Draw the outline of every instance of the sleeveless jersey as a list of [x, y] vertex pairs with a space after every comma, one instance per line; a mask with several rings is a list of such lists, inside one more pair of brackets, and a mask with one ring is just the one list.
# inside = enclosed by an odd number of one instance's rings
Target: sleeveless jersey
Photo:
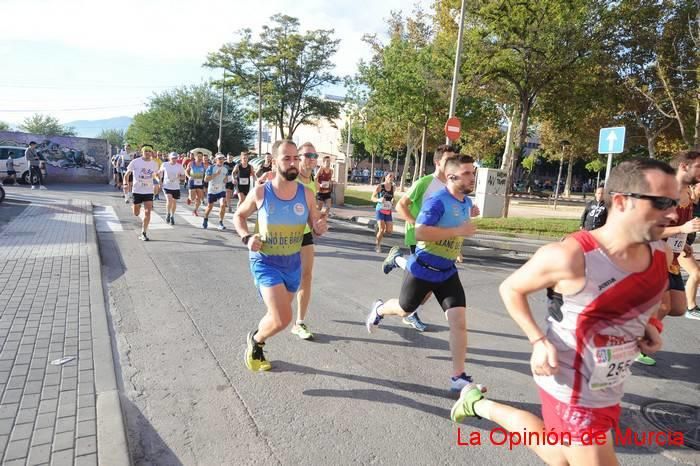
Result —
[[[686, 233], [679, 233], [666, 239], [667, 243], [673, 252], [673, 260], [671, 264], [668, 268], [669, 273], [680, 274], [680, 266], [678, 260], [679, 256], [682, 252], [687, 240], [688, 234]], [[690, 200], [686, 206], [676, 206], [676, 213], [678, 217], [678, 221], [672, 221], [669, 226], [677, 226], [682, 225], [693, 218], [693, 205]]]
[[330, 184], [332, 176], [330, 168], [327, 172], [322, 168], [317, 172], [317, 177], [319, 184], [319, 191], [325, 193], [330, 191]]
[[584, 254], [586, 280], [583, 289], [574, 295], [564, 295], [561, 310], [564, 318], [559, 322], [548, 318], [547, 339], [558, 349], [559, 373], [553, 376], [534, 376], [535, 382], [545, 391], [558, 400], [573, 406], [599, 408], [618, 405], [623, 396], [624, 379], [631, 374], [630, 368], [639, 353], [637, 338], [644, 335], [646, 325], [653, 312], [658, 308], [668, 283], [666, 255], [664, 241], [657, 241], [649, 244], [652, 256], [649, 267], [643, 272], [631, 273], [620, 270], [602, 250], [589, 231], [581, 231], [571, 235], [579, 244]]
[[391, 214], [393, 207], [392, 201], [394, 193], [394, 187], [392, 183], [391, 191], [387, 191], [383, 182], [381, 185], [380, 192], [378, 193], [378, 197], [380, 200], [376, 205], [376, 210], [383, 214]]
[[[299, 177], [297, 179], [298, 183], [310, 189], [314, 195], [314, 198], [317, 191], [316, 186], [313, 176], [311, 173], [310, 178], [308, 183], [303, 183]], [[307, 223], [304, 230], [304, 234], [311, 233], [311, 229]]]
[[251, 167], [248, 163], [248, 166], [244, 167], [240, 164], [238, 166], [237, 181], [239, 185], [250, 185]]
[[202, 186], [205, 173], [205, 167], [203, 163], [199, 164], [192, 162], [189, 166], [191, 178], [193, 180], [193, 184], [197, 186]]
[[253, 252], [249, 255], [251, 259], [260, 260], [264, 263], [286, 269], [297, 268], [301, 266], [300, 253], [302, 240], [309, 213], [303, 185], [297, 183], [297, 190], [295, 196], [290, 200], [282, 200], [275, 194], [272, 183], [265, 183], [264, 188], [263, 204], [258, 211], [256, 229], [256, 233], [260, 233], [263, 244], [260, 252]]

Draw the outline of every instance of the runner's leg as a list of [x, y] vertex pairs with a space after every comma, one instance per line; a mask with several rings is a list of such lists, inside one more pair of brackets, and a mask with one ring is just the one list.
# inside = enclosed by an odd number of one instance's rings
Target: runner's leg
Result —
[[283, 283], [270, 287], [260, 287], [260, 293], [267, 308], [267, 312], [258, 325], [258, 330], [254, 337], [255, 342], [262, 343], [271, 337], [284, 330], [290, 324], [292, 317], [292, 301], [295, 294], [288, 291]]

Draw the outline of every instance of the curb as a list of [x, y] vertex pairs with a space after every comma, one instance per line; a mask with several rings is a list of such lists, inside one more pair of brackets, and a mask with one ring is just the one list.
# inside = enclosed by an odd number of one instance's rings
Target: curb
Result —
[[93, 215], [93, 205], [89, 203], [89, 211], [87, 227], [87, 237], [90, 280], [95, 283], [90, 289], [91, 314], [93, 335], [93, 360], [95, 375], [97, 437], [97, 448], [98, 464], [114, 466], [128, 466], [132, 464], [128, 446], [124, 416], [122, 410], [113, 357], [111, 338], [108, 323], [101, 269], [101, 263], [95, 223]]
[[[534, 254], [540, 247], [555, 240], [540, 240], [528, 238], [510, 238], [496, 235], [478, 234], [469, 238], [465, 238], [464, 245], [490, 248], [502, 251], [529, 254]], [[361, 225], [366, 225], [371, 231], [376, 228], [377, 223], [375, 219], [369, 217], [357, 216], [349, 217], [333, 216], [332, 219], [354, 223]], [[403, 225], [394, 225], [394, 232], [399, 233], [404, 233], [404, 229]]]

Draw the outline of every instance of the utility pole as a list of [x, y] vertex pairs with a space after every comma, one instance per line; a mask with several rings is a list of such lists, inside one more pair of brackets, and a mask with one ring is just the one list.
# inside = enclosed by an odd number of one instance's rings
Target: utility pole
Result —
[[[457, 49], [455, 59], [455, 64], [454, 68], [449, 111], [449, 117], [455, 116], [457, 95], [457, 86], [459, 78], [459, 72], [461, 65], [461, 59], [463, 38], [464, 22], [466, 0], [462, 0], [459, 21], [460, 21], [458, 30]], [[446, 144], [450, 144], [450, 140], [446, 136]]]
[[258, 156], [261, 156], [262, 136], [262, 90], [261, 75], [262, 74], [258, 73]]
[[221, 153], [222, 141], [223, 118], [224, 110], [225, 88], [225, 82], [226, 70], [224, 67], [221, 94], [221, 101], [220, 112], [219, 127], [219, 131], [217, 145], [217, 152]]

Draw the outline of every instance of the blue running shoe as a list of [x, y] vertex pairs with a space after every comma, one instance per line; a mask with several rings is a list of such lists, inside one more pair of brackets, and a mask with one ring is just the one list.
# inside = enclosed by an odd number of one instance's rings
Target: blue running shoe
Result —
[[418, 331], [423, 333], [427, 329], [427, 325], [422, 322], [418, 315], [416, 311], [408, 316], [402, 319], [403, 323], [412, 327]]

